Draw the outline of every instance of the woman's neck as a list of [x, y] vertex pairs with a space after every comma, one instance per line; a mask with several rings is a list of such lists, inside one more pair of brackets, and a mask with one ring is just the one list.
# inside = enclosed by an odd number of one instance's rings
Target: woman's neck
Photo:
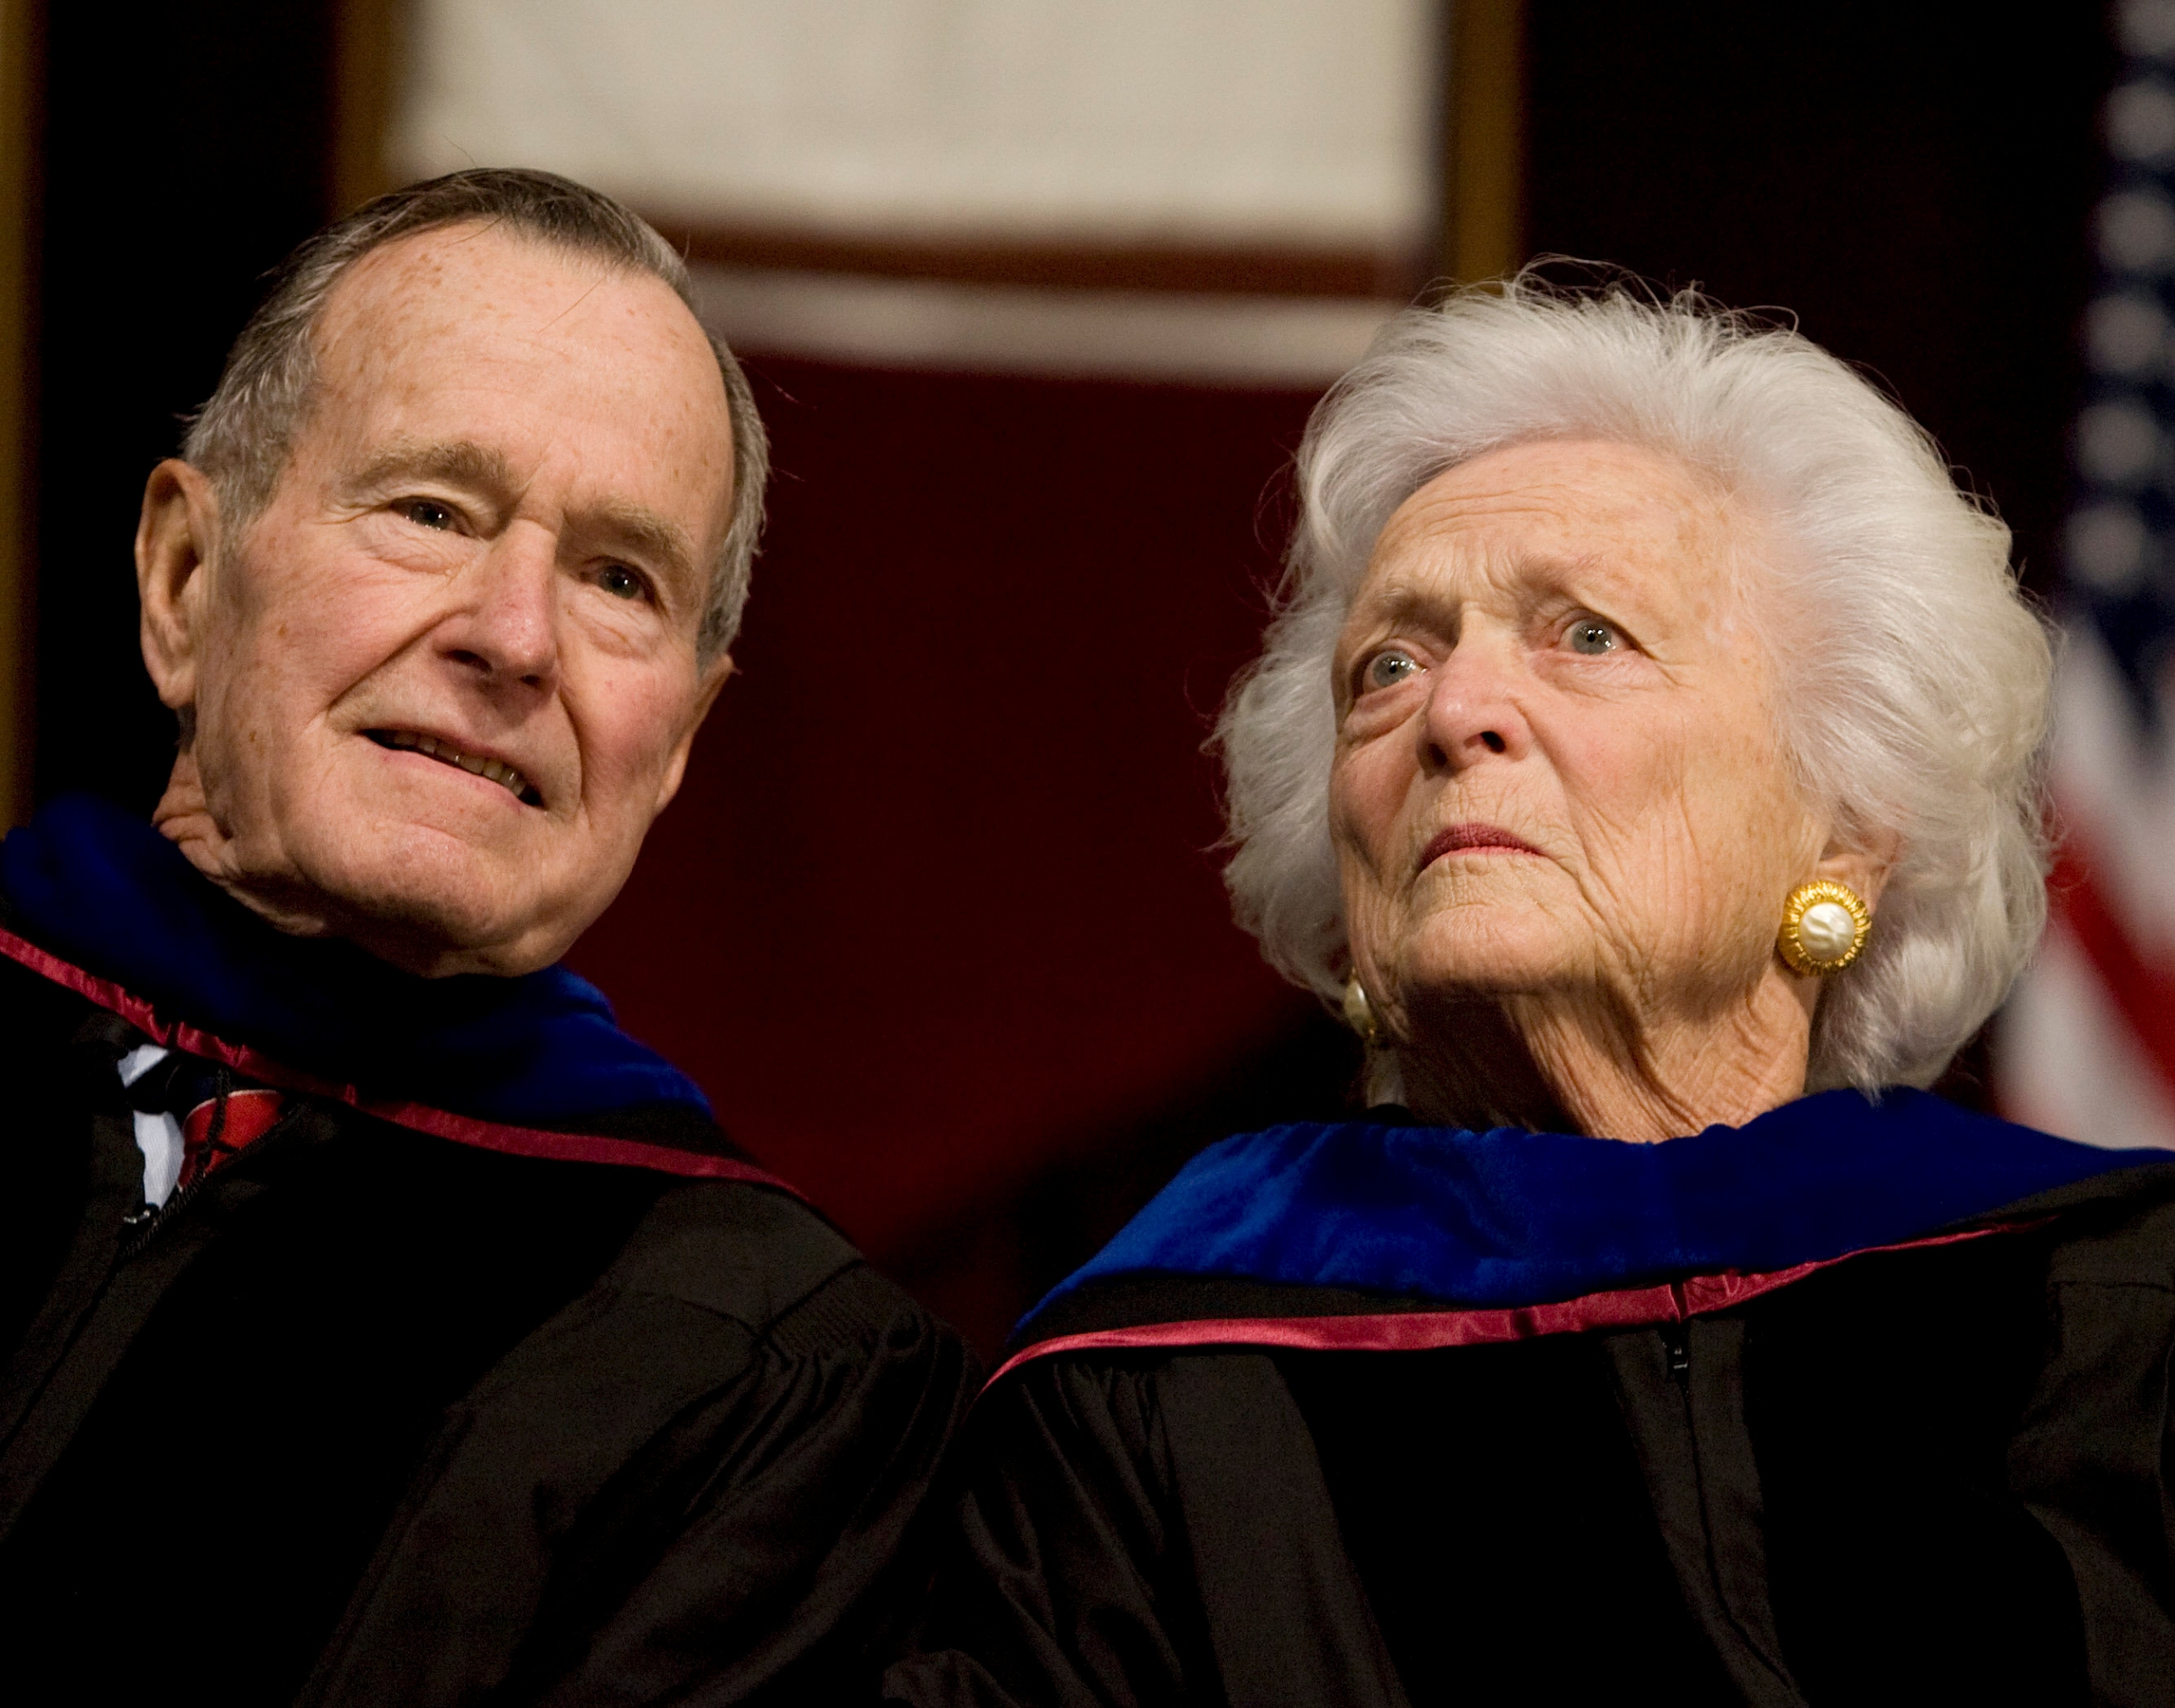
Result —
[[1552, 997], [1468, 998], [1431, 1004], [1412, 1015], [1419, 1038], [1398, 1050], [1406, 1103], [1424, 1120], [1468, 1127], [1507, 1126], [1647, 1142], [1693, 1133], [1716, 1124], [1738, 1126], [1804, 1094], [1810, 1044], [1811, 991], [1778, 967], [1751, 991], [1716, 1015], [1676, 1015], [1634, 1013], [1606, 1000], [1566, 1001]]

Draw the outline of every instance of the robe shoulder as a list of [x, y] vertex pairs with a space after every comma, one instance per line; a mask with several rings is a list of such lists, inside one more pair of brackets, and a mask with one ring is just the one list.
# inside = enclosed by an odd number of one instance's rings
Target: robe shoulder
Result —
[[[1648, 1148], [1547, 1135], [1415, 1132], [1370, 1125], [1275, 1130], [1218, 1146], [1028, 1319], [973, 1416], [932, 1600], [913, 1648], [886, 1677], [890, 1700], [933, 1705], [1608, 1699], [1634, 1679], [1687, 1705], [1808, 1700], [1865, 1700], [1900, 1666], [1916, 1700], [1958, 1693], [1984, 1700], [2154, 1702], [2175, 1627], [2165, 1612], [2166, 1363], [2175, 1348], [2175, 1161], [2091, 1149], [1902, 1094], [1872, 1101], [1809, 1098], [1766, 1121]], [[1561, 1641], [1564, 1607], [1579, 1607], [1579, 1643]]]
[[1244, 1702], [1277, 1708], [1336, 1702], [1387, 1708], [1405, 1699], [1361, 1588], [1345, 1562], [1337, 1517], [1303, 1419], [1272, 1360], [1257, 1354], [1218, 1351], [1054, 1359], [1024, 1372], [976, 1407], [962, 1454], [963, 1491], [938, 1553], [934, 1594], [911, 1650], [886, 1673], [885, 1700], [933, 1708], [1183, 1705]]
[[842, 1237], [792, 1198], [738, 1183], [687, 1182], [668, 1187], [595, 1286], [516, 1347], [456, 1407], [390, 1528], [304, 1701], [324, 1704], [464, 1702], [483, 1693], [649, 1700], [825, 1699], [862, 1689], [909, 1607], [914, 1521], [979, 1374], [959, 1338], [868, 1266]]
[[[2175, 1353], [2175, 1194], [2164, 1174], [2040, 1197], [2037, 1214], [1983, 1237], [1858, 1255], [1739, 1306], [1681, 1321], [1385, 1354], [1233, 1343], [1209, 1332], [1185, 1342], [1076, 1345], [1020, 1363], [977, 1406], [935, 1590], [914, 1649], [887, 1674], [888, 1699], [915, 1705], [1607, 1699], [1634, 1686], [1687, 1705], [1903, 1699], [2164, 1705], [2175, 1622], [2168, 1606], [2167, 1362]], [[1169, 1307], [1215, 1310], [1235, 1301], [1205, 1288]], [[1577, 1643], [1563, 1642], [1564, 1608], [1577, 1607]]]
[[[1546, 1309], [1554, 1329], [1594, 1327], [1728, 1302], [1861, 1253], [1955, 1237], [2167, 1190], [2175, 1167], [2167, 1152], [2102, 1150], [1970, 1113], [1921, 1093], [1897, 1089], [1874, 1101], [1852, 1091], [1810, 1096], [1747, 1123], [1648, 1146], [1558, 1134], [1428, 1128], [1371, 1121], [1277, 1128], [1225, 1141], [1196, 1159], [1096, 1257], [1054, 1290], [1020, 1325], [1014, 1348], [1189, 1319], [1270, 1320], [1453, 1310], [1508, 1313]], [[1636, 1301], [1632, 1296], [1704, 1278], [1697, 1299]], [[1562, 1308], [1584, 1300], [1603, 1301], [1585, 1313]]]
[[[114, 1065], [143, 1036], [85, 996], [0, 960], [0, 1068], [15, 1092], [0, 1129], [18, 1163], [0, 1205], [0, 1295], [12, 1354], [0, 1374], [0, 1636], [26, 1672], [59, 1665], [94, 1696], [213, 1693], [227, 1701], [441, 1704], [482, 1699], [828, 1700], [866, 1691], [916, 1582], [909, 1539], [979, 1375], [961, 1339], [870, 1268], [836, 1229], [787, 1190], [748, 1180], [528, 1155], [442, 1139], [327, 1097], [298, 1094], [276, 1126], [143, 1236], [126, 1232], [143, 1172]], [[240, 1650], [204, 1641], [201, 1599], [114, 1588], [116, 1547], [137, 1584], [244, 1583], [254, 1638]], [[663, 1108], [594, 1122], [646, 1149], [724, 1144], [699, 1111]]]
[[[1006, 1349], [1009, 1356], [1079, 1336], [1114, 1333], [1180, 1323], [1225, 1323], [1437, 1313], [1455, 1301], [1363, 1288], [1264, 1279], [1242, 1274], [1189, 1273], [1176, 1270], [1143, 1270], [1090, 1277], [1046, 1301], [1020, 1327]], [[2079, 1232], [2134, 1222], [2159, 1224], [2155, 1210], [2175, 1203], [2175, 1155], [2166, 1161], [2124, 1166], [2011, 1201], [1927, 1231], [1931, 1238], [2032, 1225], [2056, 1219]], [[2149, 1261], [2143, 1246], [2131, 1249], [2138, 1261]]]

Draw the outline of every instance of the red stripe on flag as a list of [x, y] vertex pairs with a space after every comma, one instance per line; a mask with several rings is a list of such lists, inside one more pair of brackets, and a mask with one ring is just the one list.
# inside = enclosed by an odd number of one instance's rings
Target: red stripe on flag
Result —
[[2120, 918], [2095, 880], [2073, 834], [2062, 837], [2049, 880], [2050, 907], [2084, 954], [2103, 989], [2166, 1088], [2175, 1094], [2175, 971], [2142, 955]]

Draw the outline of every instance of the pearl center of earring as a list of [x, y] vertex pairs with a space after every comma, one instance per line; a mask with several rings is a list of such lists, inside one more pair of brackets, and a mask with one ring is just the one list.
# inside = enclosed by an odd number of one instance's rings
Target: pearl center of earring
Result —
[[1849, 951], [1856, 936], [1856, 923], [1850, 910], [1836, 901], [1821, 901], [1806, 909], [1798, 922], [1798, 939], [1807, 956], [1816, 962], [1830, 962], [1839, 959]]

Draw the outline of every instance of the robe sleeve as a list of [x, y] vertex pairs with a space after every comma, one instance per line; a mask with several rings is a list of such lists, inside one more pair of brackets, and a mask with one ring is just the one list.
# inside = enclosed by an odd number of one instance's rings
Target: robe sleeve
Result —
[[1222, 1698], [1189, 1570], [1178, 1504], [1172, 1496], [1168, 1448], [1151, 1374], [1122, 1365], [1053, 1359], [1031, 1365], [988, 1395], [978, 1407], [961, 1449], [962, 1477], [943, 1527], [933, 1595], [913, 1652], [886, 1674], [886, 1700], [927, 1708], [944, 1705], [1045, 1708], [1217, 1702]]
[[[669, 1195], [662, 1221], [599, 1285], [520, 1346], [453, 1411], [302, 1699], [315, 1704], [808, 1703], [873, 1695], [878, 1664], [909, 1616], [917, 1574], [906, 1543], [976, 1376], [962, 1343], [863, 1265], [802, 1208], [770, 1195], [752, 1213], [804, 1249], [781, 1254], [759, 1226], [737, 1242]], [[796, 1299], [811, 1237], [792, 1218], [821, 1231], [817, 1254], [845, 1260]]]
[[2075, 1578], [2084, 1613], [2088, 1664], [2096, 1699], [2113, 1703], [2163, 1699], [2169, 1678], [2169, 1631], [2175, 1623], [2175, 1204], [2163, 1203], [2062, 1241], [2052, 1258], [2045, 1287], [2049, 1318], [2046, 1359], [2008, 1454], [2009, 1484], [2062, 1548]]

